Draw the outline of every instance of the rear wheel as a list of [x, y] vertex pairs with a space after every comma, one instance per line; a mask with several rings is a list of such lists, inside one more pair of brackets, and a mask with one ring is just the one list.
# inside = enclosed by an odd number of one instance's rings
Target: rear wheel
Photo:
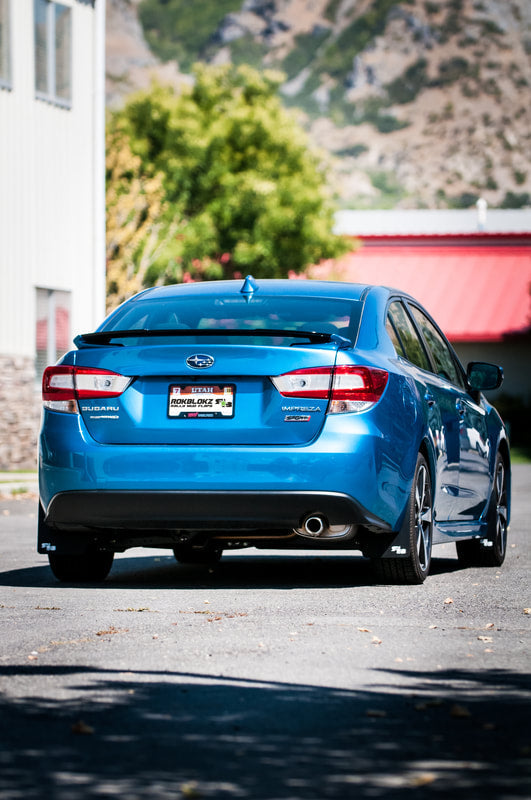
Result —
[[189, 546], [179, 546], [173, 550], [175, 558], [179, 563], [186, 564], [214, 564], [220, 561], [222, 554], [222, 549], [216, 548], [193, 548]]
[[459, 562], [463, 567], [475, 566], [484, 567], [501, 566], [505, 558], [507, 546], [508, 516], [507, 474], [503, 457], [498, 452], [496, 461], [493, 485], [487, 515], [487, 535], [482, 539], [467, 540], [455, 543]]
[[56, 578], [62, 582], [87, 583], [104, 581], [113, 565], [114, 553], [105, 551], [93, 551], [81, 555], [61, 554], [50, 552], [48, 556], [51, 569]]
[[433, 505], [431, 480], [427, 462], [423, 455], [419, 453], [413, 482], [411, 490], [408, 516], [409, 538], [409, 555], [405, 557], [375, 559], [373, 563], [378, 577], [388, 582], [407, 584], [422, 584], [430, 571], [433, 531]]

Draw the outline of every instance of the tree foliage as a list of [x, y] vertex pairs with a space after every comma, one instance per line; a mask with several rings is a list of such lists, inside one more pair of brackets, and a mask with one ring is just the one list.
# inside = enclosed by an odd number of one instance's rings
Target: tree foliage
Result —
[[332, 207], [327, 194], [323, 163], [319, 154], [311, 149], [304, 131], [281, 105], [275, 93], [282, 77], [272, 72], [260, 73], [248, 67], [197, 65], [194, 84], [177, 94], [171, 88], [156, 86], [131, 98], [124, 108], [110, 116], [107, 134], [107, 242], [109, 293], [113, 305], [133, 290], [160, 283], [231, 277], [236, 273], [251, 272], [257, 277], [285, 277], [290, 271], [299, 272], [309, 265], [345, 252], [345, 242], [332, 234]]

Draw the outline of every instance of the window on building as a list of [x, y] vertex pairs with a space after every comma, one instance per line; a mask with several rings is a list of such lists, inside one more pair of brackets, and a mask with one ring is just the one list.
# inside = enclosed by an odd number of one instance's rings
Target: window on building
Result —
[[41, 288], [37, 288], [36, 293], [36, 379], [40, 381], [45, 367], [53, 364], [66, 352], [70, 349], [70, 326], [71, 292]]
[[37, 97], [65, 107], [71, 107], [71, 8], [61, 3], [50, 0], [34, 0], [35, 73], [35, 88]]
[[0, 0], [0, 87], [5, 88], [11, 88], [11, 63], [10, 40], [10, 0]]

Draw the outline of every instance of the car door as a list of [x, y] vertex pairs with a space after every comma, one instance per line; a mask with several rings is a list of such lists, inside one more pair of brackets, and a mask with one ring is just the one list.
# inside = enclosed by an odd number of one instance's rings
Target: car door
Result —
[[394, 300], [390, 305], [388, 311], [388, 330], [398, 352], [410, 365], [414, 365], [412, 376], [423, 394], [426, 410], [428, 425], [435, 452], [435, 468], [436, 472], [434, 506], [436, 521], [445, 522], [449, 520], [454, 512], [454, 503], [459, 490], [459, 462], [460, 454], [458, 413], [456, 407], [459, 391], [450, 386], [448, 382], [434, 373], [433, 366], [428, 354], [426, 345], [402, 300]]
[[449, 412], [454, 418], [458, 433], [459, 460], [459, 471], [457, 489], [455, 493], [451, 518], [464, 522], [479, 518], [484, 508], [490, 485], [489, 466], [489, 445], [485, 410], [473, 400], [467, 389], [465, 376], [451, 347], [445, 338], [432, 321], [422, 310], [413, 304], [409, 304], [410, 310], [426, 344], [433, 368], [440, 382], [440, 392], [447, 397], [446, 403]]

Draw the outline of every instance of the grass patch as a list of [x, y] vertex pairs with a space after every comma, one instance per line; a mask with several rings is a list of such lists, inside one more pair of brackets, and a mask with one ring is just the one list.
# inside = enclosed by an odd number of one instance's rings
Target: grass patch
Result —
[[531, 447], [525, 447], [518, 446], [514, 447], [511, 447], [511, 464], [526, 464], [531, 463]]

